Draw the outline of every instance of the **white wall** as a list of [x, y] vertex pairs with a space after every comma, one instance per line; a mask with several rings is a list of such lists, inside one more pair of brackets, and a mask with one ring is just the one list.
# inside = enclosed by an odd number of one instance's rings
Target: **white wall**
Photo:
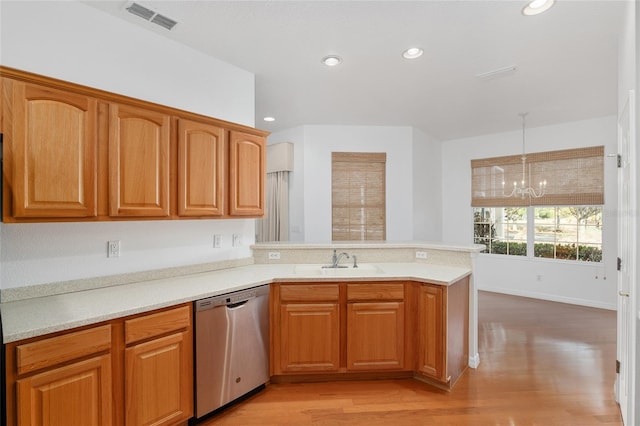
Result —
[[[247, 125], [254, 124], [254, 75], [238, 68], [202, 54], [148, 31], [77, 2], [15, 2], [3, 0], [0, 4], [2, 10], [0, 26], [0, 61], [2, 65], [46, 75]], [[191, 264], [250, 256], [249, 246], [254, 240], [254, 219], [239, 220], [149, 221], [109, 223], [26, 224], [2, 224], [0, 230], [0, 289], [65, 280]], [[120, 258], [106, 258], [106, 241], [119, 238], [122, 245]], [[213, 234], [223, 234], [223, 249], [212, 249]], [[243, 246], [239, 248], [231, 248], [232, 233], [241, 234]]]
[[[604, 260], [606, 268], [592, 264], [587, 265], [568, 261], [553, 261], [532, 258], [520, 259], [508, 256], [481, 254], [477, 261], [475, 278], [479, 289], [485, 289], [520, 295], [613, 309], [616, 307], [616, 274], [615, 265], [617, 216], [617, 178], [614, 158], [605, 157], [605, 209], [603, 230]], [[470, 159], [516, 154], [521, 150], [522, 134], [521, 130], [450, 141], [442, 144], [443, 174], [442, 220], [443, 241], [451, 243], [473, 243], [472, 209], [470, 205]], [[605, 155], [617, 153], [617, 130], [616, 117], [612, 116], [551, 126], [526, 129], [527, 152], [532, 152], [600, 145], [605, 145]], [[519, 119], [514, 113], [514, 123]]]
[[0, 64], [69, 81], [250, 126], [254, 126], [254, 75], [147, 30], [75, 1], [1, 1], [2, 15], [0, 30]]
[[413, 140], [413, 203], [413, 240], [440, 241], [442, 238], [442, 211], [441, 207], [442, 199], [442, 154], [441, 143], [418, 129], [412, 128]]
[[386, 185], [387, 223], [386, 240], [391, 241], [407, 241], [413, 239], [413, 215], [412, 148], [413, 142], [412, 129], [408, 127], [312, 125], [272, 134], [269, 138], [269, 143], [289, 141], [294, 143], [295, 171], [303, 171], [303, 181], [300, 185], [300, 175], [292, 175], [292, 184], [296, 191], [290, 192], [292, 214], [296, 219], [290, 218], [290, 226], [301, 226], [303, 230], [302, 236], [291, 233], [292, 237], [310, 242], [325, 242], [331, 240], [331, 152], [386, 152]]

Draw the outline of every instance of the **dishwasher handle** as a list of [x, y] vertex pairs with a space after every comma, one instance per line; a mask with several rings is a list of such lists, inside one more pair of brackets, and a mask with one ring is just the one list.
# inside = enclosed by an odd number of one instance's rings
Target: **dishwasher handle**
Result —
[[238, 309], [244, 306], [249, 300], [248, 299], [246, 300], [234, 303], [227, 304], [226, 307], [227, 309], [231, 310]]

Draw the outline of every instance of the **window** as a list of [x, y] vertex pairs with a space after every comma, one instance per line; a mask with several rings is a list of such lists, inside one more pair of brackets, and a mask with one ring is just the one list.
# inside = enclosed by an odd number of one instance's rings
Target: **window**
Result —
[[474, 208], [474, 243], [483, 244], [487, 247], [486, 251], [490, 253], [522, 256], [526, 256], [527, 252], [527, 208], [482, 208]]
[[527, 229], [528, 217], [533, 217], [533, 256], [543, 258], [597, 262], [602, 262], [602, 206], [572, 206], [568, 207], [546, 206], [545, 207], [513, 208], [498, 207], [494, 208], [483, 207], [474, 209], [474, 243], [486, 245], [486, 253], [522, 256], [527, 256], [528, 234]]
[[386, 240], [386, 206], [385, 197], [386, 153], [353, 153], [333, 152], [332, 157], [332, 240], [336, 241], [349, 240]]
[[570, 207], [545, 207], [535, 208], [534, 213], [535, 232], [534, 237], [535, 257], [602, 262], [602, 206], [572, 206]]
[[[527, 154], [526, 167], [522, 165], [522, 155], [488, 158], [471, 161], [472, 187], [471, 201], [474, 217], [474, 242], [485, 245], [488, 253], [581, 261], [602, 262], [602, 206], [604, 202], [604, 146], [585, 148]], [[542, 197], [510, 197], [505, 194], [505, 183], [524, 179], [531, 183], [546, 180], [548, 184]]]

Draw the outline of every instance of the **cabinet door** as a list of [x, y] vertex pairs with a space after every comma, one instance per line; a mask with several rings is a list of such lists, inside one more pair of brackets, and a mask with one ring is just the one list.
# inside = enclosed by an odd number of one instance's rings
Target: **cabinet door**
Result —
[[96, 194], [97, 104], [95, 99], [15, 81], [6, 84], [13, 88], [12, 105], [14, 117], [4, 143], [10, 144], [5, 161], [9, 161], [13, 167], [12, 183], [13, 187], [13, 215], [17, 218], [75, 218], [96, 216]]
[[404, 302], [362, 302], [360, 303], [348, 303], [347, 308], [347, 369], [352, 370], [369, 370], [402, 369], [404, 365]]
[[423, 285], [419, 287], [418, 306], [418, 314], [419, 318], [418, 329], [419, 338], [418, 351], [418, 369], [421, 373], [446, 383], [446, 378], [445, 349], [446, 345], [445, 338], [445, 320], [443, 302], [443, 289], [439, 286]]
[[223, 202], [224, 198], [224, 181], [225, 130], [214, 126], [183, 119], [178, 119], [178, 216], [220, 216], [224, 214]]
[[192, 355], [190, 333], [182, 332], [159, 338], [127, 348], [125, 352], [125, 402], [126, 426], [141, 425], [169, 425], [188, 420], [193, 415], [192, 382]]
[[281, 305], [280, 310], [280, 367], [283, 372], [316, 372], [335, 371], [339, 370], [340, 356], [339, 347], [340, 339], [339, 303], [312, 303], [298, 304], [292, 303]]
[[265, 167], [266, 147], [265, 138], [258, 136], [232, 131], [230, 135], [229, 158], [229, 214], [237, 216], [264, 216], [264, 198], [266, 171]]
[[169, 184], [170, 120], [168, 115], [124, 105], [112, 104], [110, 108], [109, 123], [109, 216], [130, 216], [165, 217], [169, 215]]
[[18, 411], [18, 426], [44, 425], [53, 426], [84, 425], [107, 426], [112, 425], [112, 411], [111, 356], [107, 354], [54, 369], [17, 381]]

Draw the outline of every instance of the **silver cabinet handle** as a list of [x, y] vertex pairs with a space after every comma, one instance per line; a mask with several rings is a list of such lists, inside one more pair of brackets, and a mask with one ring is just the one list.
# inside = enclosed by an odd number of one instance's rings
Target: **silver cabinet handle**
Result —
[[619, 291], [619, 295], [625, 297], [629, 297], [629, 293], [621, 291]]

